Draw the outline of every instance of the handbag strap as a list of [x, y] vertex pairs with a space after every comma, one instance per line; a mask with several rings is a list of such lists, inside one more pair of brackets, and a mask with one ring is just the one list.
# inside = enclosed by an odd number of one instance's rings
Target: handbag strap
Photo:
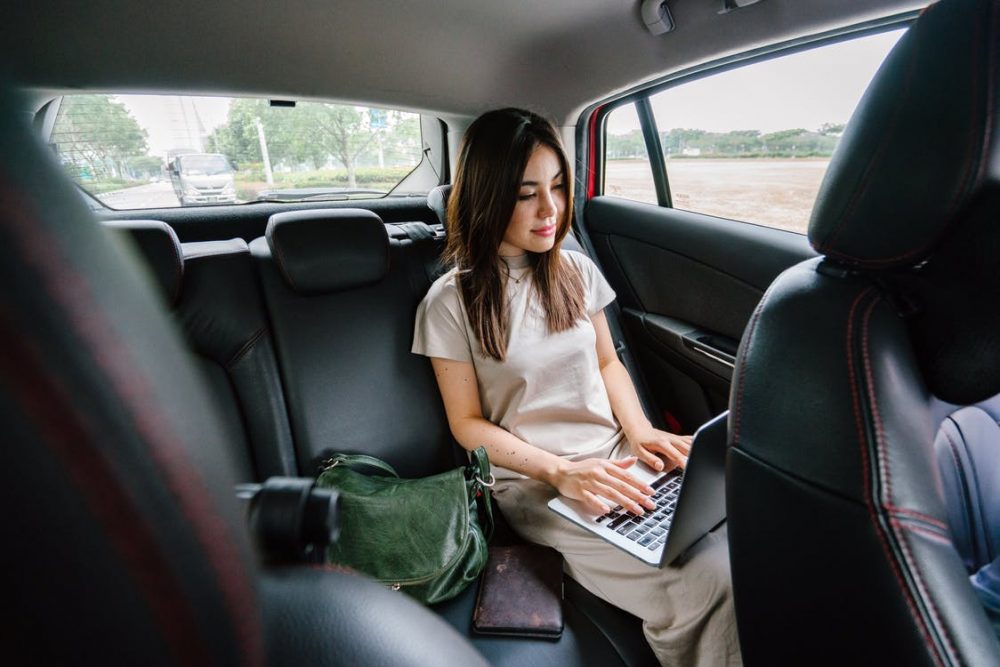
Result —
[[377, 458], [370, 456], [358, 454], [336, 454], [323, 469], [328, 469], [340, 465], [351, 467], [356, 467], [365, 466], [375, 468], [387, 473], [393, 477], [399, 478], [398, 473], [387, 463]]
[[483, 530], [487, 541], [491, 539], [494, 527], [490, 487], [492, 487], [495, 481], [490, 471], [490, 465], [485, 447], [480, 447], [470, 453], [471, 464], [467, 469], [471, 474], [473, 482], [472, 488], [474, 496], [483, 510], [484, 522]]

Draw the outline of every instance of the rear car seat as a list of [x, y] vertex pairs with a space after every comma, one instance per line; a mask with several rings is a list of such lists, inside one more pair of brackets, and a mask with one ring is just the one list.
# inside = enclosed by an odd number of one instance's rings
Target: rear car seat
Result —
[[[404, 476], [424, 476], [448, 469], [460, 461], [461, 450], [451, 437], [430, 363], [410, 351], [416, 309], [436, 271], [440, 238], [423, 224], [387, 228], [375, 214], [362, 210], [341, 209], [282, 213], [271, 217], [266, 236], [249, 244], [260, 273], [267, 310], [270, 314], [301, 467], [305, 472], [334, 450], [374, 455], [389, 461]], [[494, 665], [582, 665], [649, 664], [652, 657], [635, 621], [631, 640], [608, 636], [609, 626], [600, 627], [571, 602], [566, 604], [564, 636], [557, 642], [472, 636], [473, 643]], [[459, 631], [469, 633], [477, 586], [472, 586], [457, 598], [437, 606], [437, 611]], [[634, 639], [637, 632], [640, 644], [637, 650]]]
[[172, 228], [160, 221], [146, 220], [105, 222], [109, 227], [131, 238], [147, 265], [168, 307], [186, 339], [218, 405], [226, 435], [225, 441], [238, 465], [241, 481], [262, 480], [272, 476], [294, 476], [298, 474], [289, 424], [269, 327], [257, 285], [247, 244], [241, 239], [180, 244]]

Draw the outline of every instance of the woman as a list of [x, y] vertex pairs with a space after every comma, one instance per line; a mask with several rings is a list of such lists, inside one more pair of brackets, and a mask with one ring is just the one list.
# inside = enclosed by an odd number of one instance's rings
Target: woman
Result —
[[529, 111], [506, 109], [485, 113], [470, 126], [463, 142], [449, 205], [446, 259], [456, 267], [435, 282], [418, 309], [413, 351], [431, 358], [453, 436], [467, 450], [485, 445], [497, 480], [494, 497], [513, 528], [527, 540], [556, 548], [564, 555], [566, 571], [591, 592], [643, 619], [645, 635], [661, 663], [676, 665], [739, 664], [724, 527], [696, 544], [681, 568], [652, 569], [550, 511], [545, 504], [558, 493], [583, 502], [597, 514], [619, 504], [639, 514], [652, 507], [652, 489], [634, 479], [627, 470], [639, 459], [658, 469], [685, 464], [691, 438], [656, 430], [644, 415], [628, 373], [617, 357], [603, 311], [615, 294], [588, 257], [559, 248], [572, 222], [572, 175], [553, 125]]

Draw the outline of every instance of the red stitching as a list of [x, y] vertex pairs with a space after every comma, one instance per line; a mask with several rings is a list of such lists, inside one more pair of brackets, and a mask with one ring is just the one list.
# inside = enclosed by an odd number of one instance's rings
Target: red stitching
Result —
[[887, 510], [893, 513], [903, 515], [909, 517], [916, 518], [947, 531], [948, 527], [947, 523], [931, 516], [923, 513], [908, 509], [902, 508], [887, 503], [882, 506]]
[[954, 543], [948, 535], [943, 535], [930, 529], [908, 523], [899, 519], [891, 519], [892, 522], [895, 527], [911, 531], [933, 539], [942, 544], [952, 546]]
[[740, 364], [738, 376], [738, 382], [735, 411], [733, 417], [733, 435], [732, 446], [736, 446], [739, 442], [740, 418], [741, 420], [743, 394], [745, 382], [745, 375], [746, 361], [749, 354], [753, 336], [756, 330], [757, 323], [762, 312], [765, 303], [771, 294], [774, 283], [772, 283], [772, 288], [766, 290], [755, 310], [747, 329], [746, 336], [746, 342]]
[[[916, 583], [922, 598], [926, 600], [931, 613], [950, 654], [949, 658], [956, 664], [961, 663], [956, 654], [955, 649], [946, 627], [942, 622], [932, 596], [928, 594], [919, 570], [913, 563], [913, 559], [904, 533], [897, 533], [897, 538], [901, 547], [910, 570], [914, 575]], [[901, 526], [899, 521], [890, 521], [894, 528], [905, 528], [914, 532], [924, 532], [915, 527], [907, 526]], [[938, 659], [935, 651], [934, 656], [938, 664], [942, 664]], [[951, 544], [950, 539], [945, 542]], [[937, 535], [933, 537], [940, 539]]]
[[[884, 448], [884, 428], [879, 414], [869, 351], [869, 328], [871, 316], [881, 297], [876, 297], [867, 308], [863, 316], [862, 329], [862, 356], [868, 397], [876, 427], [875, 440], [875, 452], [878, 459], [878, 469], [884, 481], [885, 496], [891, 499], [891, 483]], [[887, 557], [906, 599], [911, 615], [924, 639], [926, 645], [936, 664], [942, 664], [931, 635], [931, 631], [917, 607], [914, 595], [907, 584], [898, 561], [893, 555], [888, 540], [888, 536], [882, 529], [881, 524], [877, 519], [875, 505], [875, 501], [870, 488], [866, 494], [866, 503], [870, 503], [875, 528]], [[912, 563], [907, 562], [908, 570], [914, 570]], [[890, 525], [894, 520], [889, 516]], [[896, 534], [897, 541], [903, 542]], [[904, 559], [906, 554], [904, 547]]]
[[126, 567], [128, 575], [141, 591], [155, 621], [162, 631], [169, 651], [177, 662], [208, 664], [211, 654], [205, 637], [199, 632], [193, 607], [185, 597], [168, 560], [164, 556], [129, 490], [119, 482], [111, 466], [96, 448], [79, 446], [95, 439], [96, 430], [84, 414], [77, 410], [68, 398], [72, 393], [42, 361], [45, 357], [30, 340], [18, 334], [6, 312], [0, 310], [0, 344], [7, 353], [0, 355], [0, 373], [10, 381], [9, 385], [22, 413], [35, 425], [41, 440], [54, 455], [82, 497], [90, 512], [105, 529]]
[[867, 497], [871, 488], [869, 471], [870, 465], [866, 444], [857, 379], [854, 371], [853, 354], [853, 340], [854, 318], [856, 309], [861, 300], [875, 289], [870, 287], [860, 291], [850, 306], [847, 321], [845, 351], [847, 358], [847, 366], [849, 377], [849, 383], [852, 399], [852, 404], [862, 461], [863, 481], [863, 488]]
[[249, 663], [263, 665], [263, 643], [249, 583], [229, 528], [217, 513], [199, 472], [191, 466], [180, 443], [163, 413], [159, 411], [145, 378], [135, 372], [136, 366], [129, 357], [128, 350], [109, 325], [84, 276], [72, 270], [68, 261], [56, 250], [63, 238], [46, 233], [46, 226], [25, 197], [2, 182], [0, 186], [0, 199], [6, 202], [6, 220], [25, 262], [38, 272], [41, 284], [66, 315], [76, 334], [87, 347], [126, 408], [142, 438], [148, 443], [151, 456], [165, 474], [164, 479], [205, 550]]

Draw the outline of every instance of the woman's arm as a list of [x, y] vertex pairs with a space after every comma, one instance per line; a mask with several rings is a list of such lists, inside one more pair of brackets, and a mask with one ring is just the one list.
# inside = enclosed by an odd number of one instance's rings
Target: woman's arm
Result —
[[657, 470], [662, 470], [664, 465], [657, 453], [664, 455], [672, 465], [683, 467], [686, 463], [692, 437], [672, 434], [653, 427], [643, 411], [634, 386], [626, 369], [617, 356], [605, 315], [602, 311], [591, 317], [597, 336], [596, 349], [601, 372], [613, 411], [620, 423], [630, 444], [633, 454], [645, 463]]
[[639, 503], [651, 510], [654, 506], [648, 497], [654, 490], [636, 481], [624, 471], [636, 462], [634, 457], [615, 462], [599, 459], [572, 462], [525, 442], [484, 418], [482, 414], [474, 364], [432, 357], [432, 364], [445, 407], [450, 429], [454, 437], [465, 449], [472, 450], [484, 445], [492, 463], [549, 484], [559, 490], [562, 495], [582, 501], [594, 512], [605, 513], [609, 508], [603, 499], [619, 504], [638, 514], [643, 513]]

